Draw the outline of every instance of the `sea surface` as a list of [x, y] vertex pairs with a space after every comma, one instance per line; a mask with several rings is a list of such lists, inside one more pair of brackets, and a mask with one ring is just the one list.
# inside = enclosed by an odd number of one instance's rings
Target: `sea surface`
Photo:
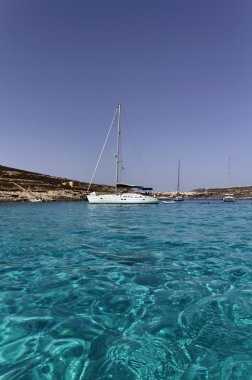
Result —
[[187, 201], [178, 203], [151, 205], [90, 205], [84, 202], [22, 203], [0, 203], [0, 380], [155, 380], [180, 379], [196, 380], [211, 379], [252, 379], [252, 201], [240, 201], [230, 204], [219, 201]]

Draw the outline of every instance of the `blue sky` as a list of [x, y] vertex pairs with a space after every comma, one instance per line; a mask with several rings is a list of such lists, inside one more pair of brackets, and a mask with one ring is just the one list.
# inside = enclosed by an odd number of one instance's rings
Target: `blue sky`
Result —
[[[1, 137], [0, 164], [53, 175], [89, 181], [118, 101], [122, 104], [123, 153], [126, 178], [130, 183], [142, 181], [146, 185], [152, 185], [156, 190], [171, 191], [176, 189], [178, 159], [181, 159], [181, 190], [189, 190], [200, 187], [222, 187], [228, 185], [228, 157], [231, 156], [231, 185], [252, 185], [250, 166], [252, 159], [251, 139], [252, 131], [252, 2], [247, 0], [28, 0], [0, 0], [0, 121]], [[114, 158], [116, 136], [112, 135], [95, 178], [95, 182], [113, 184], [115, 175]]]

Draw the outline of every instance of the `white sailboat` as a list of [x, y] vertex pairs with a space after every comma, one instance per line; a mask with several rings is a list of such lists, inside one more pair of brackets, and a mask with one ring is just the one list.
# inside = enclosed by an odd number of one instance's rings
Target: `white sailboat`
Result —
[[[228, 193], [224, 195], [223, 200], [225, 202], [235, 202], [235, 198], [233, 194], [232, 193]], [[228, 162], [229, 166], [228, 166], [229, 168], [228, 175], [229, 185], [229, 189], [230, 187], [230, 156]]]
[[[99, 194], [95, 192], [92, 192], [86, 196], [90, 204], [150, 204], [159, 203], [159, 200], [154, 196], [148, 194], [135, 192], [125, 192], [125, 188], [132, 188], [137, 187], [132, 185], [124, 185], [119, 182], [119, 176], [120, 154], [120, 145], [121, 123], [121, 106], [119, 103], [117, 109], [111, 124], [100, 155], [95, 169], [91, 180], [89, 186], [88, 191], [89, 191], [97, 168], [104, 149], [112, 127], [113, 125], [116, 114], [117, 114], [117, 137], [116, 152], [115, 156], [116, 160], [116, 179], [115, 194]], [[151, 191], [152, 189], [141, 188], [143, 192], [144, 190]]]
[[178, 175], [177, 190], [176, 196], [174, 200], [177, 201], [184, 201], [184, 197], [180, 194], [180, 159], [178, 162]]

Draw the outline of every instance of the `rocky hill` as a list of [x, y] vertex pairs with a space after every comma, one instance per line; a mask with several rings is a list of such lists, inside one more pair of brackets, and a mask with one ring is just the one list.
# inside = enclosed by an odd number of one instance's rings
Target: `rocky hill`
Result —
[[[78, 181], [69, 179], [51, 176], [27, 171], [3, 166], [0, 166], [0, 201], [30, 201], [35, 199], [39, 199], [44, 201], [67, 200], [82, 200], [86, 198], [85, 193], [88, 188], [88, 183]], [[92, 185], [91, 191], [113, 191], [112, 187], [100, 185]]]

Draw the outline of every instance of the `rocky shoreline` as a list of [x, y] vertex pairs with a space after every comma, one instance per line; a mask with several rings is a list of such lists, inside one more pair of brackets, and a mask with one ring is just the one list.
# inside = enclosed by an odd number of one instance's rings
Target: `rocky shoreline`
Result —
[[[88, 183], [65, 178], [51, 176], [3, 166], [0, 165], [0, 202], [14, 202], [39, 200], [44, 201], [73, 201], [86, 200], [86, 194], [88, 187]], [[232, 192], [236, 198], [247, 199], [252, 199], [252, 186], [239, 186], [241, 187], [225, 188], [221, 188], [205, 189], [207, 188], [196, 189], [190, 192], [185, 192], [181, 194], [188, 199], [222, 199], [225, 193]], [[91, 189], [92, 191], [103, 192], [113, 192], [114, 188], [110, 186], [93, 184]], [[155, 195], [159, 198], [173, 199], [177, 193], [173, 192], [156, 192]]]

